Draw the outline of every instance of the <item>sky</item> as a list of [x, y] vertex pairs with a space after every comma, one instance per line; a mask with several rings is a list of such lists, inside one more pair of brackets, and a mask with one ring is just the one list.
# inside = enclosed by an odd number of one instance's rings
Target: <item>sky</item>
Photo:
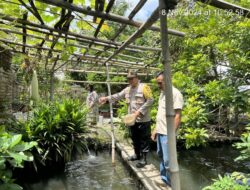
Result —
[[[134, 18], [134, 20], [142, 21], [146, 21], [154, 10], [155, 10], [158, 5], [158, 0], [147, 0], [147, 1], [142, 8], [136, 15]], [[129, 9], [126, 11], [125, 16], [128, 16], [133, 9], [137, 4], [140, 1], [138, 0], [123, 0], [126, 1], [129, 5]]]
[[[146, 21], [149, 17], [153, 11], [158, 5], [158, 0], [147, 0], [147, 1], [142, 8], [135, 16], [133, 20], [140, 21]], [[116, 0], [116, 3], [123, 1], [127, 2], [129, 4], [129, 8], [126, 12], [124, 16], [128, 16], [135, 6], [138, 4], [139, 0]], [[86, 6], [90, 6], [90, 0], [85, 0]], [[109, 2], [106, 0], [106, 4], [107, 3]]]

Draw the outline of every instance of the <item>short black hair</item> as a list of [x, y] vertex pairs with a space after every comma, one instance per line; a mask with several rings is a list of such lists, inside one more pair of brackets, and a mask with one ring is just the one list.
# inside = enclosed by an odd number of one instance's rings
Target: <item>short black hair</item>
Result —
[[159, 71], [161, 72], [156, 73], [155, 78], [158, 78], [159, 76], [164, 74], [164, 71]]
[[89, 90], [91, 93], [94, 89], [94, 86], [92, 84], [89, 84], [88, 88], [89, 86]]

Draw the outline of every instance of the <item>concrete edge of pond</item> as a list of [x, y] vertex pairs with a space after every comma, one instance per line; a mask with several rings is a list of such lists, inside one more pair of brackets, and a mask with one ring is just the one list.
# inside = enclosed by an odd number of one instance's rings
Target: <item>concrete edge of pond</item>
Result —
[[133, 174], [138, 180], [140, 182], [144, 189], [149, 190], [171, 190], [171, 188], [166, 186], [165, 188], [163, 187], [158, 187], [155, 183], [155, 181], [161, 181], [159, 170], [152, 164], [148, 164], [143, 168], [138, 168], [134, 165], [138, 162], [127, 161], [128, 156], [129, 156], [133, 154], [133, 148], [130, 146], [117, 142], [116, 145], [117, 152], [120, 154], [123, 161], [127, 166]]

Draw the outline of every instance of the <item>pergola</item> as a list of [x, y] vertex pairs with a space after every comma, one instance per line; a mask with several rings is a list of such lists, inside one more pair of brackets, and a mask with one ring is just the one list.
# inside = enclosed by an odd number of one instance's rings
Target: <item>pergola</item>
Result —
[[[166, 113], [169, 137], [169, 144], [172, 157], [170, 159], [170, 170], [172, 175], [173, 189], [180, 189], [178, 174], [178, 167], [175, 146], [176, 145], [174, 132], [171, 128], [173, 125], [173, 109], [170, 103], [172, 102], [171, 77], [171, 69], [169, 61], [169, 54], [168, 35], [173, 35], [179, 37], [184, 37], [185, 33], [167, 27], [167, 13], [169, 9], [173, 9], [177, 2], [174, 0], [159, 0], [159, 6], [154, 10], [149, 18], [143, 23], [133, 20], [135, 16], [144, 6], [147, 0], [139, 0], [137, 4], [127, 17], [111, 13], [115, 0], [109, 0], [107, 4], [102, 0], [92, 0], [93, 7], [82, 5], [80, 0], [1, 0], [2, 6], [12, 6], [23, 11], [23, 15], [19, 18], [5, 14], [1, 10], [0, 17], [0, 22], [1, 26], [0, 31], [8, 35], [14, 36], [14, 40], [7, 39], [0, 37], [0, 42], [7, 45], [11, 45], [10, 51], [17, 53], [27, 54], [31, 57], [36, 57], [44, 60], [44, 66], [53, 77], [54, 73], [59, 70], [67, 72], [73, 72], [96, 73], [107, 74], [108, 92], [111, 94], [109, 74], [126, 75], [128, 69], [137, 69], [140, 76], [151, 75], [158, 69], [149, 65], [141, 58], [135, 55], [140, 54], [147, 54], [147, 52], [162, 52], [164, 68], [164, 74], [166, 82], [166, 89], [171, 89], [166, 92]], [[135, 43], [136, 39], [140, 38], [146, 30], [150, 30], [154, 32], [161, 32], [161, 47], [156, 47], [140, 46]], [[203, 3], [211, 5], [221, 9], [229, 10], [236, 13], [240, 11], [242, 16], [250, 18], [250, 10], [226, 2], [221, 0], [197, 0]], [[119, 27], [111, 37], [104, 36], [101, 29], [105, 27], [107, 20], [111, 23], [119, 24]], [[123, 42], [116, 40], [125, 30], [127, 26], [137, 28], [133, 34]], [[76, 24], [83, 23], [94, 30], [92, 35], [87, 35], [81, 32], [76, 31]], [[57, 18], [46, 22], [41, 13], [47, 14], [47, 16]], [[55, 48], [60, 45], [66, 47], [73, 47], [76, 53], [64, 48]], [[112, 132], [114, 130], [112, 119], [113, 115], [112, 110], [112, 105], [110, 102]], [[39, 40], [39, 44], [32, 44], [28, 42], [33, 39]], [[153, 25], [160, 18], [160, 27]], [[110, 71], [110, 67], [115, 68], [117, 71]], [[85, 81], [67, 81], [70, 82], [87, 82]], [[60, 7], [60, 11], [52, 11]], [[65, 54], [71, 54], [65, 58]], [[113, 139], [113, 149], [114, 147], [114, 137]], [[40, 5], [38, 9], [37, 3]], [[112, 157], [114, 161], [114, 153]]]
[[[51, 63], [49, 70], [53, 73], [58, 70], [64, 70], [68, 72], [80, 72], [80, 70], [94, 73], [107, 63], [112, 67], [120, 69], [118, 75], [121, 72], [125, 72], [129, 69], [137, 69], [143, 73], [150, 75], [158, 69], [144, 63], [146, 62], [137, 56], [133, 56], [133, 53], [144, 54], [147, 52], [161, 52], [161, 47], [149, 47], [136, 45], [132, 44], [147, 30], [151, 30], [155, 32], [160, 32], [160, 27], [152, 25], [159, 19], [158, 8], [154, 10], [149, 19], [144, 23], [133, 20], [134, 17], [143, 7], [148, 0], [140, 0], [127, 17], [111, 13], [115, 0], [108, 0], [107, 6], [103, 0], [91, 0], [95, 3], [92, 7], [80, 6], [80, 1], [75, 2], [71, 0], [66, 1], [60, 0], [2, 0], [2, 5], [14, 6], [24, 11], [24, 13], [20, 19], [6, 14], [0, 13], [0, 24], [7, 25], [14, 25], [15, 27], [9, 28], [1, 27], [0, 31], [13, 36], [19, 36], [19, 40], [11, 40], [0, 38], [1, 43], [12, 45], [11, 51], [18, 53], [29, 54], [30, 57], [39, 56], [40, 59], [44, 59], [46, 68]], [[220, 0], [214, 0], [210, 1], [200, 0], [201, 2], [209, 4], [222, 9], [230, 10], [233, 12], [241, 12], [243, 16], [250, 18], [249, 10]], [[120, 26], [113, 36], [104, 39], [101, 35], [101, 29], [107, 21], [115, 23]], [[93, 35], [87, 35], [74, 31], [76, 27], [74, 21], [87, 23], [93, 30]], [[127, 26], [131, 26], [139, 28], [124, 42], [115, 41], [124, 31]], [[78, 53], [70, 52], [71, 56], [66, 59], [61, 55], [65, 53], [65, 49], [60, 49], [56, 48], [57, 44], [64, 43], [66, 46], [78, 49]], [[185, 33], [171, 29], [167, 29], [168, 34], [180, 37], [184, 37]], [[46, 22], [41, 15], [41, 13], [47, 14], [55, 18], [50, 22]], [[35, 39], [40, 41], [39, 44], [28, 44], [29, 39]], [[61, 14], [55, 11], [52, 11], [54, 6], [61, 8]], [[36, 3], [44, 4], [45, 8], [37, 8]], [[93, 17], [93, 21], [84, 17], [83, 14]], [[36, 49], [38, 53], [29, 53], [31, 49]], [[74, 63], [74, 67], [69, 68], [70, 63]], [[80, 66], [84, 64], [85, 70]], [[29, 21], [32, 15], [33, 21]], [[95, 67], [99, 69], [91, 69]], [[97, 17], [99, 20], [97, 24]], [[43, 53], [41, 56], [41, 50]]]

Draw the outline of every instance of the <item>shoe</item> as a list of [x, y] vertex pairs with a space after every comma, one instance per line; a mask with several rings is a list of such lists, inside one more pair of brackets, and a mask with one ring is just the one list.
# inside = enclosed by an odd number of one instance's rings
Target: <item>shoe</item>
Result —
[[143, 168], [147, 163], [147, 158], [146, 160], [147, 153], [142, 153], [142, 158], [136, 165], [137, 168]]
[[137, 163], [136, 166], [138, 168], [143, 168], [146, 164], [147, 166], [147, 163], [145, 159], [143, 159]]
[[129, 161], [133, 161], [140, 160], [140, 156], [139, 158], [136, 154], [131, 156], [130, 156], [126, 159]]

